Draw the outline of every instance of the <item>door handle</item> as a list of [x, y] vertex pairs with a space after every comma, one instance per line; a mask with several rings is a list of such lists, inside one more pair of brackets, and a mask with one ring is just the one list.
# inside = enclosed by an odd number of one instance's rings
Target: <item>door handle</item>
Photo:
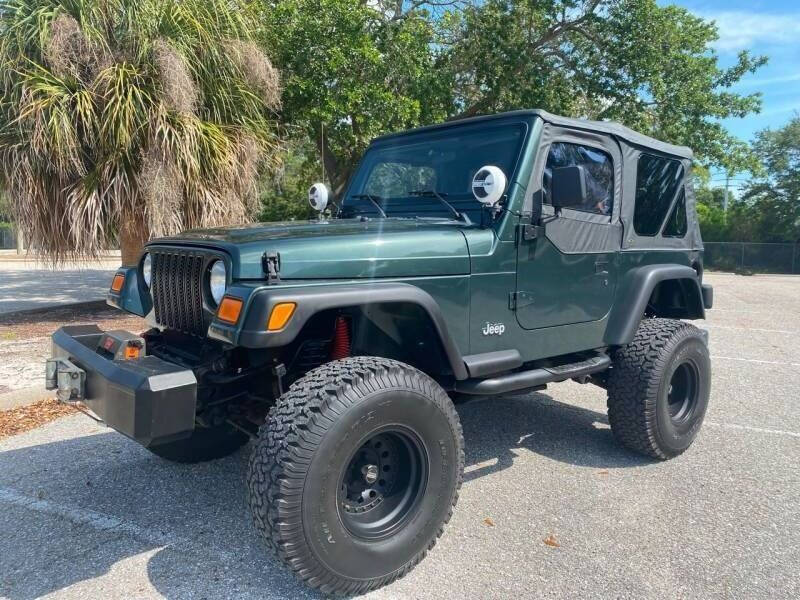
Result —
[[599, 275], [608, 275], [609, 272], [608, 269], [609, 262], [604, 260], [599, 260], [595, 262], [595, 273]]

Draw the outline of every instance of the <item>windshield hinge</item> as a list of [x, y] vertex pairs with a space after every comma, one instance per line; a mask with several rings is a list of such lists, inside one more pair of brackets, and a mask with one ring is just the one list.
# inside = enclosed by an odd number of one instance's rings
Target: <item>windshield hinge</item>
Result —
[[509, 310], [516, 310], [534, 303], [534, 297], [533, 293], [524, 291], [518, 291], [509, 293]]
[[530, 224], [520, 224], [517, 228], [517, 242], [535, 240], [542, 234], [543, 227]]
[[267, 278], [267, 283], [270, 284], [275, 283], [280, 281], [280, 267], [281, 265], [279, 252], [265, 252], [262, 256], [262, 269]]

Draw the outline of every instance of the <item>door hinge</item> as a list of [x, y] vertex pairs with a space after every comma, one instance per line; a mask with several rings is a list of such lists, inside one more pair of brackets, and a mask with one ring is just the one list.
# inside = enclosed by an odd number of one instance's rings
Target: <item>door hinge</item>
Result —
[[534, 300], [534, 296], [533, 293], [524, 291], [518, 291], [509, 293], [509, 309], [514, 310], [533, 304]]

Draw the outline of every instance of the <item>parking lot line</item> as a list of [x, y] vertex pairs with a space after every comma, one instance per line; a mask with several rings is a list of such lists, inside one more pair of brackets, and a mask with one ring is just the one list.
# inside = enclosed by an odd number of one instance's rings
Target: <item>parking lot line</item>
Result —
[[800, 363], [789, 362], [783, 361], [771, 361], [756, 359], [752, 359], [735, 357], [717, 356], [711, 356], [711, 360], [728, 360], [751, 363], [760, 364], [776, 365], [783, 366], [800, 367]]
[[119, 533], [158, 548], [163, 548], [179, 545], [185, 549], [195, 549], [207, 555], [210, 551], [220, 561], [234, 561], [235, 555], [218, 548], [211, 549], [204, 544], [199, 547], [197, 543], [190, 539], [185, 539], [170, 533], [164, 533], [143, 527], [126, 520], [89, 509], [72, 507], [47, 500], [35, 498], [9, 488], [0, 487], [0, 502], [25, 509], [63, 519], [77, 525], [85, 525], [99, 531], [109, 531]]
[[78, 525], [86, 525], [100, 531], [118, 531], [145, 543], [161, 547], [172, 545], [184, 541], [171, 536], [166, 536], [158, 532], [144, 528], [116, 517], [87, 509], [69, 507], [50, 501], [31, 497], [9, 488], [0, 487], [0, 502], [56, 517], [62, 518]]
[[800, 438], [800, 432], [796, 432], [785, 430], [781, 430], [757, 427], [728, 423], [721, 423], [707, 420], [703, 423], [715, 427], [728, 428], [754, 432], [758, 433], [762, 433]]
[[747, 327], [730, 326], [707, 324], [709, 323], [703, 323], [700, 327], [703, 329], [713, 329], [734, 330], [754, 332], [771, 333], [793, 335], [800, 335], [800, 331], [782, 330]]

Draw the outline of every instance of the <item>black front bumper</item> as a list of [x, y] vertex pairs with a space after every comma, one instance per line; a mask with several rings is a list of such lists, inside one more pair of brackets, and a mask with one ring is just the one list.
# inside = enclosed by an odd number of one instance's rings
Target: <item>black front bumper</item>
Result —
[[147, 356], [134, 360], [111, 360], [98, 352], [98, 344], [104, 332], [95, 325], [63, 326], [52, 335], [53, 358], [68, 360], [74, 370], [68, 375], [81, 381], [72, 399], [63, 401], [82, 404], [109, 426], [145, 446], [153, 446], [187, 437], [194, 431], [197, 383], [193, 371], [152, 356]]

